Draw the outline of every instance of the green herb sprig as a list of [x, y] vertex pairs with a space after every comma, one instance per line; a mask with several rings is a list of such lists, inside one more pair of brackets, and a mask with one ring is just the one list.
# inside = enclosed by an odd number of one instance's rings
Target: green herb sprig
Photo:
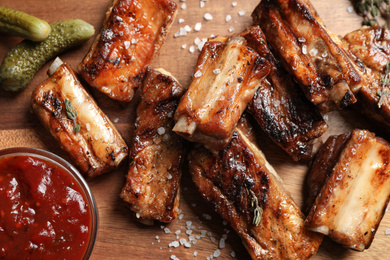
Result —
[[73, 107], [72, 102], [68, 98], [64, 98], [66, 99], [64, 100], [67, 117], [72, 120], [73, 120], [74, 124], [74, 129], [73, 129], [76, 135], [81, 129], [81, 127], [80, 123], [76, 123], [76, 119], [78, 115], [78, 114], [77, 110]]
[[388, 61], [384, 69], [384, 71], [381, 77], [381, 89], [377, 91], [377, 95], [379, 96], [378, 106], [380, 109], [383, 104], [384, 104], [385, 100], [386, 97], [389, 92], [390, 76], [390, 61]]
[[390, 13], [390, 0], [355, 0], [355, 7], [357, 11], [357, 13], [361, 15], [363, 18], [363, 25], [367, 25], [371, 26], [375, 24], [380, 24], [379, 21], [379, 16], [382, 16], [386, 21], [387, 25], [389, 25], [390, 19], [389, 21]]
[[262, 214], [263, 214], [263, 210], [259, 205], [259, 203], [257, 198], [255, 194], [252, 190], [248, 190], [251, 196], [251, 207], [255, 209], [254, 210], [253, 225], [258, 226], [261, 220]]

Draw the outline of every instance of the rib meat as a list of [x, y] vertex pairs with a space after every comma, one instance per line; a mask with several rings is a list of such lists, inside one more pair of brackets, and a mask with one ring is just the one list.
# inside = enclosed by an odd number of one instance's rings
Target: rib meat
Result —
[[305, 94], [310, 101], [319, 106], [322, 111], [326, 112], [335, 108], [341, 109], [356, 102], [355, 94], [366, 83], [361, 69], [354, 63], [349, 54], [345, 51], [341, 40], [327, 29], [313, 7], [308, 0], [262, 0], [252, 14], [255, 23], [260, 25], [267, 39], [268, 43], [272, 46], [283, 62], [287, 70], [294, 75], [295, 79], [299, 82]]
[[314, 203], [306, 220], [306, 224], [309, 229], [330, 236], [333, 240], [346, 246], [361, 251], [370, 246], [380, 222], [385, 212], [390, 196], [390, 144], [383, 139], [368, 131], [356, 129], [351, 134], [331, 171], [331, 175], [327, 178]]
[[232, 36], [225, 41], [215, 40], [210, 41], [205, 44], [198, 59], [196, 69], [190, 87], [180, 102], [175, 115], [175, 119], [176, 123], [173, 130], [191, 141], [203, 143], [209, 148], [218, 150], [226, 146], [231, 138], [234, 128], [243, 112], [259, 86], [263, 78], [269, 73], [270, 67], [268, 62], [257, 54], [254, 50], [248, 47], [244, 38], [239, 36]]
[[281, 180], [272, 167], [266, 160], [263, 154], [249, 138], [245, 134], [248, 128], [240, 125], [234, 132], [232, 140], [226, 148], [218, 152], [212, 152], [202, 147], [194, 148], [189, 154], [189, 168], [193, 179], [203, 198], [212, 204], [221, 217], [231, 225], [240, 236], [252, 259], [308, 259], [315, 254], [322, 240], [322, 236], [311, 232], [305, 229], [303, 215], [292, 199], [287, 193]]
[[134, 135], [133, 144], [130, 153], [130, 165], [127, 176], [126, 183], [121, 191], [120, 196], [129, 206], [131, 210], [135, 212], [140, 221], [146, 224], [149, 224], [156, 220], [163, 222], [170, 222], [177, 218], [179, 202], [179, 187], [181, 175], [181, 165], [184, 154], [183, 140], [172, 131], [173, 123], [174, 125], [173, 115], [179, 101], [185, 90], [175, 79], [166, 72], [161, 70], [158, 71], [148, 68], [145, 77], [142, 87], [141, 100], [137, 108], [136, 127]]
[[[128, 148], [125, 142], [113, 124], [98, 106], [88, 92], [83, 88], [70, 66], [64, 63], [58, 67], [50, 77], [36, 88], [33, 93], [31, 99], [32, 109], [45, 127], [49, 130], [52, 136], [56, 139], [85, 176], [90, 177], [94, 177], [113, 169], [117, 168], [122, 161], [128, 154]], [[77, 117], [71, 118], [67, 115], [66, 100], [70, 101], [73, 107], [77, 112]], [[80, 127], [78, 132], [77, 128], [78, 124]]]
[[309, 102], [298, 85], [282, 66], [271, 51], [267, 48], [267, 44], [259, 39], [264, 39], [260, 30], [250, 29], [241, 34], [247, 41], [249, 46], [258, 52], [261, 57], [265, 57], [270, 64], [271, 68], [269, 75], [261, 82], [260, 86], [248, 106], [247, 111], [252, 114], [264, 131], [269, 135], [271, 139], [289, 154], [294, 160], [309, 159], [312, 155], [312, 149], [314, 141], [324, 133], [328, 127], [316, 106]]
[[177, 7], [176, 3], [170, 0], [114, 0], [111, 7], [107, 11], [105, 20], [101, 32], [95, 39], [89, 52], [78, 67], [79, 72], [90, 85], [114, 99], [127, 102], [131, 101], [135, 91], [141, 83], [146, 68], [157, 55], [164, 42], [169, 29], [177, 13]]
[[357, 104], [359, 109], [370, 117], [374, 119], [382, 125], [390, 126], [390, 96], [389, 85], [385, 78], [389, 78], [389, 75], [385, 75], [386, 70], [386, 66], [390, 61], [390, 32], [388, 29], [375, 25], [371, 27], [365, 26], [360, 29], [347, 34], [343, 39], [348, 43], [349, 51], [357, 58], [366, 65], [366, 76], [371, 84], [363, 87], [357, 96], [358, 100]]

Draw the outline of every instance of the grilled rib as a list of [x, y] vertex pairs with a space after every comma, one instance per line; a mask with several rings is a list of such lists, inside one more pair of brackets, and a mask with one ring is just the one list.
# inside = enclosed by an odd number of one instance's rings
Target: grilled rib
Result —
[[305, 185], [306, 185], [305, 190], [307, 194], [305, 209], [305, 213], [308, 214], [316, 198], [323, 186], [328, 176], [330, 176], [339, 156], [343, 149], [347, 140], [350, 138], [350, 134], [342, 134], [328, 137], [326, 141], [320, 148], [315, 156], [313, 160], [306, 178]]
[[121, 191], [120, 196], [136, 214], [136, 217], [145, 224], [150, 224], [155, 220], [163, 222], [170, 222], [176, 219], [178, 213], [181, 170], [180, 169], [184, 154], [183, 140], [172, 131], [173, 123], [174, 125], [173, 115], [179, 101], [185, 90], [175, 79], [166, 72], [162, 70], [156, 71], [148, 67], [142, 87], [141, 100], [137, 108], [136, 127], [134, 135], [133, 145], [130, 151], [130, 165], [125, 184]]
[[177, 7], [176, 3], [170, 0], [114, 0], [111, 6], [106, 13], [106, 18], [101, 32], [95, 39], [89, 52], [78, 67], [79, 72], [90, 85], [114, 99], [127, 102], [131, 101], [135, 91], [141, 83], [146, 68], [157, 55], [164, 42], [169, 29], [177, 13]]
[[[64, 63], [57, 68], [57, 65], [63, 63], [57, 59], [51, 67], [53, 74], [45, 81], [38, 86], [34, 91], [31, 99], [32, 109], [45, 127], [60, 144], [63, 149], [67, 152], [74, 163], [86, 177], [94, 177], [111, 170], [117, 168], [122, 161], [128, 154], [128, 148], [125, 142], [113, 124], [79, 82], [70, 66]], [[65, 104], [66, 100], [70, 101], [73, 107], [77, 112], [77, 117], [73, 118], [69, 118]], [[76, 129], [78, 124], [81, 130]]]
[[[322, 236], [311, 232], [305, 229], [303, 215], [290, 196], [286, 192], [282, 181], [273, 168], [266, 160], [262, 152], [248, 139], [254, 139], [245, 135], [248, 128], [245, 124], [243, 129], [241, 123], [234, 133], [231, 142], [224, 150], [217, 152], [212, 152], [202, 147], [194, 148], [189, 154], [189, 170], [195, 183], [203, 198], [212, 204], [221, 217], [230, 224], [240, 236], [252, 259], [308, 259], [315, 254], [322, 240]], [[262, 213], [255, 213], [256, 208], [261, 208]]]
[[334, 166], [330, 176], [326, 179], [325, 183], [315, 201], [306, 220], [306, 224], [309, 229], [329, 236], [335, 241], [348, 247], [361, 251], [368, 248], [371, 244], [387, 206], [390, 194], [390, 166], [389, 162], [390, 154], [390, 144], [383, 139], [368, 131], [356, 129], [352, 132]]
[[261, 82], [260, 86], [248, 106], [247, 111], [252, 114], [263, 130], [269, 135], [271, 139], [283, 149], [296, 161], [311, 158], [312, 154], [312, 149], [314, 141], [324, 133], [328, 127], [316, 106], [309, 102], [299, 87], [268, 48], [261, 31], [258, 27], [254, 27], [248, 29], [241, 34], [247, 41], [249, 46], [258, 52], [261, 57], [265, 57], [270, 64], [271, 68], [269, 75]]
[[268, 62], [262, 58], [252, 49], [247, 47], [245, 38], [238, 36], [232, 36], [224, 41], [216, 40], [207, 42], [204, 46], [198, 59], [196, 69], [191, 82], [190, 87], [180, 102], [175, 115], [175, 119], [176, 123], [173, 130], [191, 141], [203, 143], [209, 148], [218, 150], [226, 146], [231, 138], [234, 128], [243, 112], [259, 86], [262, 79], [269, 73], [270, 67]]
[[384, 77], [389, 77], [389, 75], [385, 75], [386, 70], [386, 66], [390, 61], [390, 32], [388, 29], [375, 25], [371, 27], [364, 26], [360, 29], [347, 34], [343, 39], [348, 43], [349, 51], [366, 65], [366, 77], [372, 84], [363, 87], [357, 95], [358, 102], [357, 105], [360, 111], [364, 112], [369, 117], [375, 120], [381, 124], [390, 127], [390, 94], [388, 81], [387, 83]]
[[300, 84], [305, 94], [310, 101], [319, 106], [322, 111], [326, 112], [336, 108], [341, 109], [356, 102], [354, 94], [366, 83], [362, 72], [344, 49], [341, 40], [327, 29], [313, 7], [308, 0], [262, 0], [252, 14], [255, 23], [260, 25], [269, 43], [280, 57], [288, 71], [293, 74], [296, 79]]

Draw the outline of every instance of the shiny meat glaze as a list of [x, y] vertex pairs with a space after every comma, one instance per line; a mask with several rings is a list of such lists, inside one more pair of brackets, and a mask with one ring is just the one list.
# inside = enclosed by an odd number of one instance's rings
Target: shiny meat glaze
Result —
[[376, 25], [371, 27], [363, 27], [360, 29], [347, 34], [343, 39], [348, 43], [349, 51], [359, 59], [367, 67], [366, 76], [371, 83], [372, 84], [363, 87], [357, 96], [359, 110], [363, 112], [381, 124], [384, 124], [388, 127], [390, 127], [390, 91], [388, 86], [385, 87], [385, 91], [387, 89], [388, 93], [384, 95], [383, 101], [379, 106], [380, 94], [383, 90], [382, 76], [385, 71], [386, 64], [390, 61], [390, 31], [377, 25]]
[[[189, 157], [189, 167], [193, 180], [204, 199], [211, 203], [224, 220], [228, 222], [240, 236], [252, 259], [308, 259], [315, 254], [322, 240], [322, 236], [308, 231], [304, 225], [303, 215], [292, 199], [287, 193], [281, 180], [272, 167], [266, 160], [262, 152], [245, 136], [241, 130], [236, 130], [227, 148], [219, 152], [212, 152], [202, 147], [196, 148], [191, 151]], [[254, 206], [252, 202], [255, 196], [263, 211], [260, 222], [257, 226], [253, 223], [254, 213]]]
[[120, 193], [120, 197], [129, 205], [130, 209], [136, 213], [136, 217], [142, 222], [146, 224], [150, 224], [155, 220], [163, 222], [170, 222], [177, 218], [179, 203], [179, 187], [181, 175], [181, 165], [184, 154], [183, 139], [178, 136], [171, 130], [174, 124], [173, 115], [179, 101], [185, 90], [178, 84], [176, 80], [165, 72], [159, 72], [149, 68], [148, 67], [142, 87], [141, 100], [137, 108], [136, 127], [134, 135], [133, 145], [130, 152], [130, 165], [125, 185]]
[[240, 117], [259, 86], [263, 78], [269, 73], [270, 67], [268, 62], [257, 54], [254, 50], [246, 46], [246, 42], [244, 38], [237, 36], [233, 36], [224, 42], [217, 40], [206, 42], [198, 59], [196, 68], [192, 81], [188, 90], [180, 102], [175, 115], [176, 124], [172, 130], [191, 141], [203, 143], [209, 148], [218, 150], [226, 146], [232, 136], [233, 131]]
[[[45, 127], [60, 144], [80, 170], [85, 177], [94, 177], [113, 169], [115, 169], [128, 154], [128, 148], [125, 142], [113, 124], [98, 106], [89, 94], [85, 90], [77, 79], [73, 71], [68, 65], [62, 64], [50, 77], [36, 88], [32, 95], [31, 102], [33, 111]], [[72, 103], [73, 107], [77, 110], [78, 115], [74, 121], [68, 118], [64, 102], [65, 99], [69, 99]], [[74, 128], [77, 123], [81, 124], [80, 130], [76, 135]]]
[[311, 164], [305, 183], [306, 186], [304, 190], [306, 191], [307, 195], [305, 206], [305, 213], [308, 214], [316, 198], [323, 186], [326, 180], [331, 174], [334, 167], [343, 149], [346, 142], [349, 138], [351, 134], [343, 134], [335, 136], [330, 136], [326, 141], [320, 148]]
[[296, 161], [304, 159], [310, 159], [312, 155], [312, 143], [326, 131], [328, 127], [317, 108], [312, 103], [308, 101], [299, 87], [285, 70], [267, 47], [265, 42], [258, 41], [258, 39], [263, 39], [261, 30], [255, 27], [249, 29], [241, 35], [247, 40], [249, 46], [255, 50], [271, 64], [271, 70], [268, 76], [261, 83], [259, 88], [250, 103], [248, 104], [247, 111], [251, 113], [264, 131], [271, 137], [271, 139], [283, 149]]
[[318, 15], [308, 0], [263, 0], [256, 8], [252, 14], [255, 23], [260, 25], [267, 39], [268, 43], [272, 46], [283, 61], [285, 66], [295, 77], [300, 84], [308, 99], [315, 104], [319, 106], [322, 111], [326, 112], [336, 108], [341, 109], [356, 102], [354, 95], [366, 83], [363, 74], [345, 50], [342, 43], [338, 37], [326, 29]]
[[90, 85], [114, 99], [127, 102], [131, 101], [135, 91], [141, 83], [146, 67], [157, 55], [164, 42], [169, 29], [177, 13], [177, 7], [176, 3], [170, 0], [114, 0], [112, 5], [107, 12], [101, 33], [95, 39], [89, 52], [78, 67], [79, 72]]
[[362, 251], [370, 246], [380, 222], [384, 214], [390, 195], [390, 144], [384, 140], [365, 130], [353, 130], [351, 136], [332, 170], [331, 176], [327, 178], [325, 183], [316, 199], [314, 204], [306, 220], [307, 227], [311, 230], [328, 235], [337, 242], [345, 246]]

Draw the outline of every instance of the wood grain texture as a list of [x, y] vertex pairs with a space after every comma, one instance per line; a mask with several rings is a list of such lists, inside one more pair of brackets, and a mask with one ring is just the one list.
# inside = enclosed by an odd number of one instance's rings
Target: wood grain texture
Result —
[[[163, 231], [160, 223], [147, 227], [137, 223], [120, 199], [119, 194], [124, 182], [128, 163], [126, 160], [119, 170], [88, 181], [98, 206], [99, 216], [99, 226], [97, 239], [91, 259], [169, 259], [172, 254], [181, 259], [204, 259], [212, 254], [218, 247], [218, 240], [227, 233], [226, 247], [220, 250], [222, 259], [233, 259], [230, 254], [234, 250], [236, 259], [250, 259], [239, 238], [229, 227], [225, 226], [219, 216], [213, 212], [208, 204], [204, 202], [194, 186], [186, 170], [183, 174], [181, 196], [182, 219], [165, 226], [171, 230], [168, 234]], [[199, 0], [186, 0], [187, 9], [180, 9], [183, 3], [178, 0], [179, 12], [160, 54], [152, 64], [154, 68], [161, 67], [169, 71], [184, 85], [189, 85], [199, 52], [190, 53], [188, 49], [194, 42], [195, 38], [206, 38], [212, 34], [225, 36], [230, 34], [229, 30], [231, 26], [237, 33], [252, 24], [250, 14], [260, 0], [240, 0], [235, 8], [231, 5], [233, 1], [217, 0], [206, 1], [204, 8], [199, 8]], [[34, 88], [47, 77], [48, 63], [37, 74], [27, 88], [19, 93], [6, 93], [0, 90], [0, 149], [10, 147], [25, 146], [42, 148], [69, 159], [59, 147], [30, 111], [30, 97]], [[56, 1], [38, 0], [0, 0], [0, 5], [20, 10], [50, 22], [74, 18], [80, 18], [94, 25], [97, 33], [100, 29], [110, 0], [60, 0]], [[260, 146], [270, 162], [285, 182], [286, 187], [291, 193], [296, 202], [301, 206], [303, 199], [303, 184], [308, 165], [294, 162], [279, 148], [259, 130]], [[384, 218], [370, 248], [362, 253], [343, 248], [326, 238], [314, 259], [389, 259], [390, 247], [390, 236], [385, 234], [385, 230], [390, 228], [390, 215], [388, 212]], [[312, 0], [313, 4], [329, 29], [339, 35], [343, 35], [360, 27], [361, 18], [354, 13], [350, 13], [346, 10], [352, 3], [348, 0]], [[134, 109], [138, 99], [129, 104], [124, 104], [113, 101], [88, 87], [102, 109], [111, 119], [130, 146], [134, 122]], [[342, 133], [356, 127], [368, 129], [389, 140], [390, 136], [382, 129], [364, 118], [356, 111], [348, 109], [342, 112], [333, 112], [326, 116], [330, 127], [325, 136]], [[189, 249], [182, 246], [176, 248], [168, 246], [171, 241], [178, 240], [174, 232], [180, 230], [179, 237], [188, 239], [186, 224], [189, 220], [194, 227], [193, 234], [199, 237], [201, 230], [206, 230], [217, 240], [213, 243], [208, 234]], [[60, 55], [61, 59], [68, 63], [75, 69], [90, 47], [92, 39], [85, 44]], [[4, 58], [6, 52], [18, 42], [21, 38], [0, 34], [0, 61]], [[186, 24], [193, 28], [196, 22], [202, 22], [202, 29], [198, 32], [191, 31], [186, 37], [173, 38], [174, 33]], [[213, 15], [213, 20], [207, 21], [202, 18], [207, 12]], [[239, 10], [246, 10], [245, 16], [238, 16]], [[225, 22], [226, 14], [232, 15], [231, 21]], [[178, 18], [183, 18], [184, 22], [180, 24]], [[198, 257], [192, 257], [196, 250]], [[181, 48], [186, 43], [186, 48]]]

